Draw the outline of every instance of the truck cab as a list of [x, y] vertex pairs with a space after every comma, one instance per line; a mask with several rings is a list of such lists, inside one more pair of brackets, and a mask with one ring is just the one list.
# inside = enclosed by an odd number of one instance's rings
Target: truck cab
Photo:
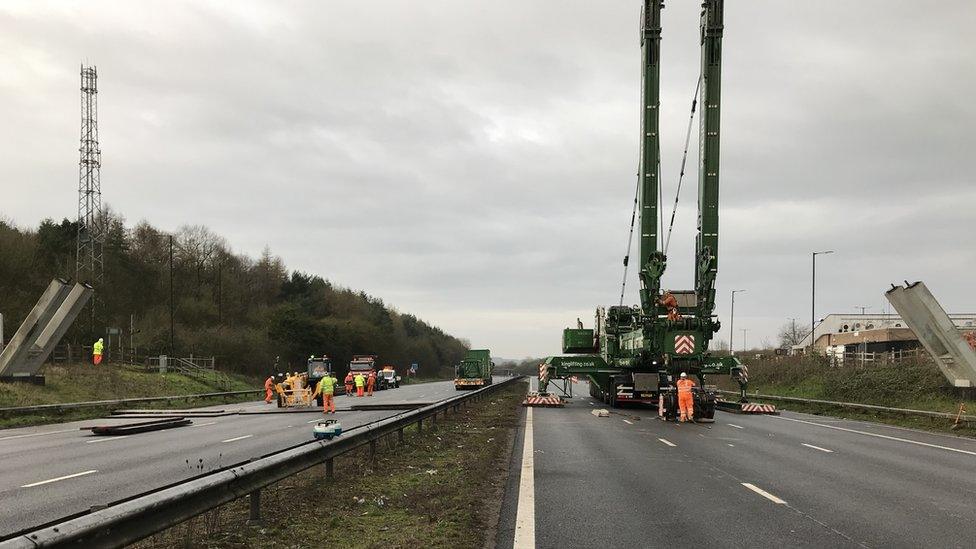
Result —
[[[308, 386], [314, 391], [321, 379], [327, 374], [336, 377], [333, 371], [331, 358], [326, 355], [319, 356], [317, 357], [313, 355], [308, 358], [307, 363]], [[342, 394], [344, 388], [340, 385], [335, 386], [335, 394]], [[316, 399], [317, 405], [322, 406], [322, 396], [320, 394]]]
[[379, 371], [377, 378], [377, 388], [382, 389], [397, 388], [400, 386], [401, 376], [397, 375], [396, 371], [392, 365], [384, 365], [382, 370]]
[[[349, 364], [349, 372], [354, 376], [361, 374], [368, 379], [370, 372], [376, 372], [377, 367], [376, 365], [378, 356], [374, 355], [353, 355], [353, 357]], [[377, 385], [374, 387], [377, 389], [381, 388], [379, 377], [377, 377]]]

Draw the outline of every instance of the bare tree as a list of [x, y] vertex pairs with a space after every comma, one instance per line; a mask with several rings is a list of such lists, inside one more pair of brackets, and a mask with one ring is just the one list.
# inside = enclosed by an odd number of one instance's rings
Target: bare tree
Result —
[[804, 324], [797, 324], [794, 320], [782, 325], [779, 331], [778, 337], [781, 348], [790, 348], [801, 343], [803, 339], [809, 331], [809, 326]]

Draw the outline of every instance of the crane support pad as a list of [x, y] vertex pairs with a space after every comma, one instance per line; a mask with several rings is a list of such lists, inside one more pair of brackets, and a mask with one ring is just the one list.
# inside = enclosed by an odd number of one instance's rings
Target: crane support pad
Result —
[[779, 413], [776, 409], [775, 405], [769, 404], [730, 402], [731, 401], [718, 400], [716, 403], [716, 409], [726, 412], [744, 414], [761, 414], [778, 415]]
[[523, 406], [532, 407], [562, 407], [565, 405], [565, 401], [557, 395], [529, 392], [522, 404]]
[[95, 435], [103, 436], [106, 435], [125, 435], [173, 428], [191, 425], [192, 421], [189, 418], [177, 417], [150, 421], [121, 424], [117, 425], [103, 426], [82, 427], [81, 430], [89, 430]]

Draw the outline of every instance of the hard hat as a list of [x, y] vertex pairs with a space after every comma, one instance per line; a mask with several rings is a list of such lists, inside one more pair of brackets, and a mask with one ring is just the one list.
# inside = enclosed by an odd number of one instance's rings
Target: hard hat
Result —
[[680, 375], [681, 378], [687, 378], [687, 374], [684, 372], [683, 371]]

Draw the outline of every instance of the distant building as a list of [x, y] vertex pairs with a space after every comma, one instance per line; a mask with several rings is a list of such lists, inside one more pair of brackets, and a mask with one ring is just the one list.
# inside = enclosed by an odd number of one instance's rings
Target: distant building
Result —
[[[859, 351], [872, 353], [904, 350], [922, 347], [916, 335], [898, 315], [872, 314], [829, 314], [817, 325], [814, 334], [814, 350], [819, 352], [838, 353]], [[959, 330], [965, 335], [976, 331], [976, 314], [949, 314], [950, 318]], [[803, 353], [810, 345], [812, 335], [808, 334], [800, 343], [792, 347], [793, 353]]]

